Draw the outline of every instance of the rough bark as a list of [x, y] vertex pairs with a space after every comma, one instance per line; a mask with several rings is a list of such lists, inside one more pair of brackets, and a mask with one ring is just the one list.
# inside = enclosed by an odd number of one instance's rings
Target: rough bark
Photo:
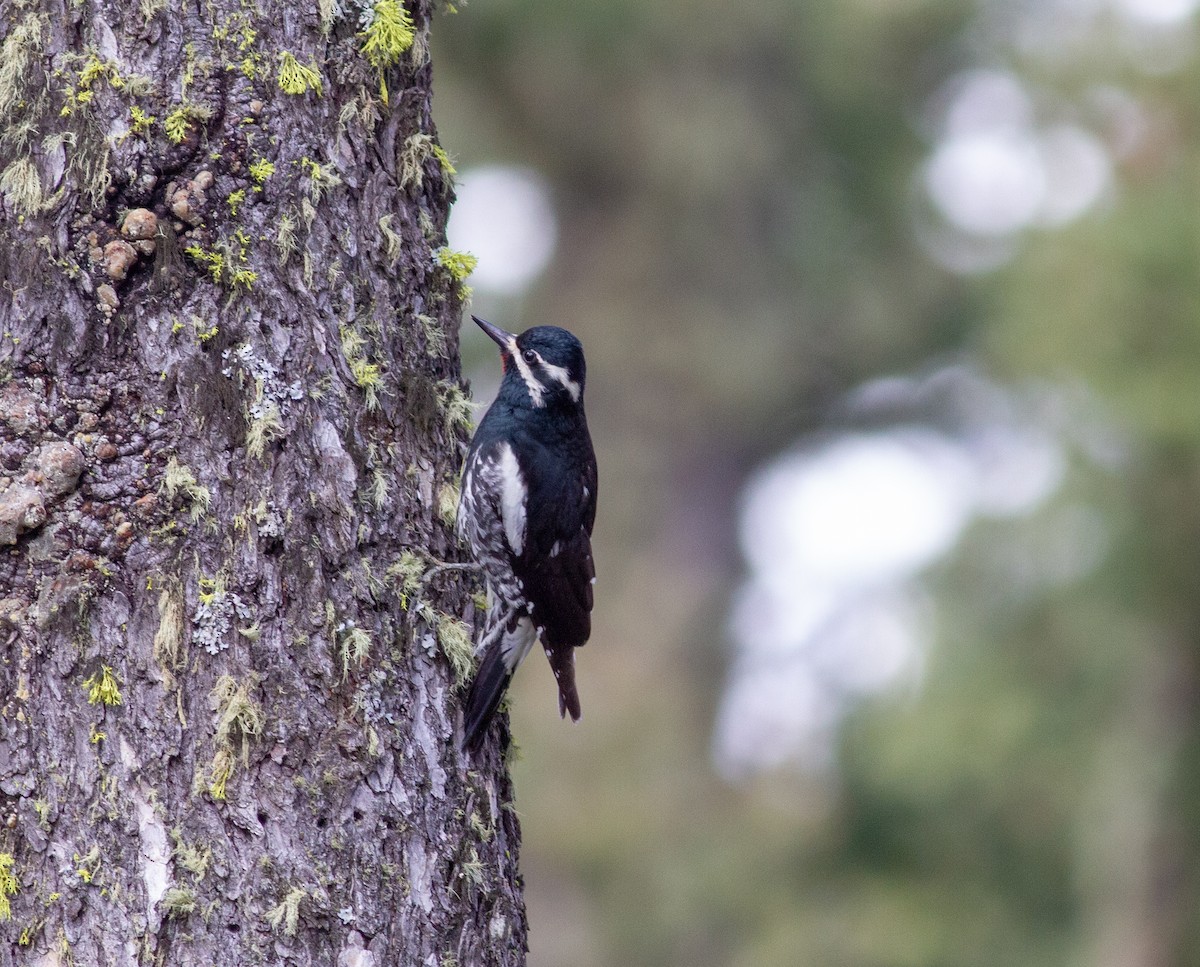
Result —
[[510, 784], [493, 748], [478, 764], [461, 756], [454, 733], [476, 587], [462, 572], [429, 570], [458, 554], [451, 523], [466, 411], [456, 353], [462, 272], [442, 248], [452, 173], [430, 121], [429, 0], [408, 4], [415, 29], [411, 48], [378, 32], [389, 4], [141, 0], [19, 0], [0, 4], [0, 669], [0, 964], [524, 964], [525, 929]]

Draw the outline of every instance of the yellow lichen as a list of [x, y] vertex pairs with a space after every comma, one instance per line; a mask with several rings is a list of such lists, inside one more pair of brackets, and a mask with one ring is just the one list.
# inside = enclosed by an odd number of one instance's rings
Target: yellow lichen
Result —
[[319, 97], [323, 91], [322, 81], [319, 72], [313, 67], [300, 64], [294, 55], [288, 51], [280, 52], [279, 58], [280, 62], [278, 80], [280, 88], [286, 93], [293, 95], [301, 95], [312, 89]]
[[455, 281], [460, 283], [466, 280], [478, 265], [478, 258], [470, 253], [452, 251], [447, 247], [442, 247], [434, 253], [435, 259], [451, 276]]
[[211, 119], [213, 112], [211, 108], [186, 103], [179, 106], [166, 117], [164, 124], [167, 137], [173, 144], [180, 144], [186, 139], [193, 123], [198, 121], [202, 122]]
[[20, 884], [13, 872], [15, 864], [15, 857], [9, 853], [0, 853], [0, 922], [11, 919], [11, 905], [10, 898], [18, 893], [20, 889]]
[[130, 108], [131, 124], [131, 132], [136, 135], [140, 135], [150, 129], [157, 119], [156, 116], [148, 115], [139, 107], [135, 106]]
[[249, 172], [257, 190], [261, 190], [262, 186], [265, 182], [275, 171], [275, 167], [274, 163], [264, 158], [260, 158], [249, 165]]
[[84, 681], [82, 687], [88, 691], [88, 703], [93, 705], [100, 704], [111, 706], [123, 704], [119, 688], [119, 684], [110, 665], [103, 665], [100, 672], [93, 675]]
[[371, 22], [362, 35], [364, 39], [362, 53], [375, 68], [381, 70], [394, 65], [413, 45], [415, 35], [413, 21], [399, 0], [380, 0], [374, 5]]

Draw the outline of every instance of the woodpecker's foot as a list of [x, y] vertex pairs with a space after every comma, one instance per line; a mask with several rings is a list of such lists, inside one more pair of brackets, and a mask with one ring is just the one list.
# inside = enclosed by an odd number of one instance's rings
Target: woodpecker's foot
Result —
[[476, 655], [483, 655], [488, 647], [497, 642], [517, 613], [516, 608], [509, 608], [486, 630], [484, 634], [476, 644], [475, 649]]

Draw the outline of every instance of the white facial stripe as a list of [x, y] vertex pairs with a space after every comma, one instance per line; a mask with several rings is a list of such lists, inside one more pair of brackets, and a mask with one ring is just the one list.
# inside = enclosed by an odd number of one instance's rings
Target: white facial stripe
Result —
[[524, 360], [514, 337], [508, 344], [508, 350], [519, 372], [527, 386], [534, 407], [540, 407], [544, 405], [543, 398], [544, 388], [534, 375], [530, 366]]
[[501, 484], [501, 514], [506, 537], [514, 553], [520, 555], [523, 548], [526, 525], [526, 505], [527, 489], [516, 457], [512, 447], [505, 443], [498, 450], [498, 468]]
[[579, 384], [571, 379], [569, 372], [566, 368], [542, 361], [543, 367], [551, 377], [560, 383], [567, 391], [574, 401], [578, 402], [581, 394], [581, 388]]

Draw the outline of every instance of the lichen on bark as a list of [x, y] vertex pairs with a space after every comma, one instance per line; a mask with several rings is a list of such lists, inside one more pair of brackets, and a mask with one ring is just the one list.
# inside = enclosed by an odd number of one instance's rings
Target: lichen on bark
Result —
[[[464, 437], [457, 346], [460, 285], [438, 262], [451, 190], [430, 113], [429, 2], [405, 3], [415, 41], [387, 63], [363, 52], [374, 7], [207, 0], [196, 6], [16, 0], [0, 9], [0, 177], [0, 858], [7, 856], [0, 964], [53, 963], [523, 964], [526, 939], [511, 785], [496, 753], [471, 763], [458, 751], [456, 673], [439, 644], [437, 625], [411, 613], [410, 562], [457, 559], [459, 552], [438, 496], [454, 489]], [[470, 574], [450, 570], [420, 591], [439, 620], [474, 622]], [[321, 81], [283, 89], [278, 69], [285, 51]], [[413, 138], [430, 147], [413, 178]]]

